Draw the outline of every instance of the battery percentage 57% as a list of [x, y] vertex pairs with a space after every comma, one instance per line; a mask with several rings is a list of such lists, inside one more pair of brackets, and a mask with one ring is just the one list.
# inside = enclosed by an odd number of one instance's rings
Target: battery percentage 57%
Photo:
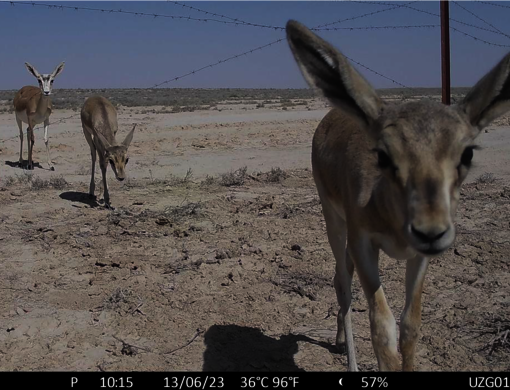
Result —
[[388, 386], [387, 378], [385, 377], [362, 377], [362, 388], [387, 388]]

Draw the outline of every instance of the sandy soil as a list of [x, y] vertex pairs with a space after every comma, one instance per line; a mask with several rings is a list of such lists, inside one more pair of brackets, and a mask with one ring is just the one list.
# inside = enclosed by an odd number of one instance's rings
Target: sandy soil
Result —
[[[12, 114], [0, 114], [0, 272], [0, 369], [5, 370], [313, 370], [317, 371], [346, 370], [346, 358], [333, 348], [337, 307], [333, 285], [334, 263], [325, 232], [325, 227], [310, 170], [310, 144], [315, 127], [327, 111], [319, 102], [310, 110], [299, 107], [290, 109], [233, 107], [229, 110], [171, 114], [147, 114], [133, 108], [120, 109], [120, 140], [138, 122], [128, 165], [129, 180], [124, 183], [109, 181], [114, 212], [90, 203], [85, 196], [90, 178], [90, 154], [77, 116], [62, 123], [55, 123], [77, 112], [56, 111], [50, 131], [51, 154], [57, 171], [48, 171], [41, 130], [36, 131], [35, 160], [41, 164], [30, 177], [14, 164], [19, 158], [18, 131]], [[481, 150], [475, 153], [475, 165], [463, 190], [457, 221], [458, 235], [454, 247], [432, 261], [425, 287], [422, 334], [418, 347], [417, 370], [510, 370], [510, 343], [503, 338], [510, 328], [510, 224], [510, 127], [492, 126], [480, 138]], [[377, 367], [370, 340], [366, 301], [355, 278], [353, 322], [360, 370], [373, 370]], [[403, 281], [405, 263], [382, 257], [381, 274], [385, 290], [397, 318], [404, 304]], [[205, 178], [234, 170], [247, 165], [249, 175], [241, 186], [225, 187]], [[281, 167], [288, 175], [280, 182], [271, 182], [265, 173], [273, 167]], [[34, 179], [51, 180], [62, 176], [69, 184], [35, 186]], [[477, 178], [484, 173], [492, 173], [485, 182]], [[191, 167], [194, 176], [183, 179]]]

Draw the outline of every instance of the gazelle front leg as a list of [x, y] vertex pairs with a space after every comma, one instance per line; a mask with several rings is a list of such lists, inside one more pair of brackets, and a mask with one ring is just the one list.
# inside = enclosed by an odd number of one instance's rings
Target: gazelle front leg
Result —
[[104, 157], [100, 157], [100, 167], [102, 174], [103, 185], [104, 193], [104, 197], [105, 207], [109, 209], [113, 209], [114, 208], [110, 205], [110, 201], [108, 189], [106, 177], [107, 164], [108, 164], [105, 158]]
[[323, 206], [323, 211], [325, 218], [328, 237], [336, 262], [336, 268], [334, 280], [334, 285], [340, 309], [337, 318], [337, 327], [336, 346], [340, 351], [345, 345], [347, 354], [349, 371], [357, 371], [355, 348], [353, 336], [351, 316], [351, 307], [352, 297], [351, 288], [354, 266], [346, 249], [346, 243], [347, 231], [345, 222], [328, 203], [327, 199], [321, 199]]
[[22, 167], [23, 165], [23, 160], [22, 156], [23, 154], [22, 149], [23, 151], [23, 141], [24, 137], [23, 130], [23, 123], [17, 116], [16, 119], [20, 134], [20, 149], [19, 166]]
[[421, 319], [421, 298], [423, 287], [424, 279], [428, 265], [428, 259], [419, 255], [414, 258], [407, 261], [406, 270], [406, 300], [405, 307], [401, 315], [400, 330], [400, 347], [403, 359], [403, 363], [402, 367], [404, 371], [413, 371], [414, 367], [414, 360]]
[[[374, 247], [370, 239], [364, 235], [357, 237], [353, 234], [348, 239], [348, 250], [352, 258], [362, 286], [369, 305], [369, 314], [372, 343], [380, 371], [396, 371], [400, 369], [397, 347], [396, 321], [387, 303], [379, 277], [378, 266], [378, 255], [379, 249]], [[350, 232], [355, 229], [350, 229], [349, 234]]]
[[91, 158], [92, 162], [91, 171], [91, 179], [89, 189], [89, 194], [91, 198], [95, 198], [95, 170], [97, 153], [95, 148], [92, 146], [90, 147], [91, 151]]
[[89, 189], [89, 194], [91, 198], [94, 198], [95, 190], [95, 170], [97, 154], [97, 149], [93, 140], [91, 133], [86, 126], [82, 126], [84, 134], [90, 149], [92, 165], [91, 168], [91, 179]]
[[32, 156], [33, 150], [33, 146], [35, 142], [34, 127], [33, 125], [29, 124], [29, 126], [27, 129], [27, 133], [28, 153], [28, 163], [27, 168], [28, 170], [32, 170], [34, 169], [33, 162], [33, 154]]
[[46, 147], [47, 152], [48, 162], [49, 169], [53, 171], [55, 170], [53, 165], [52, 164], [50, 156], [49, 147], [48, 131], [49, 125], [50, 124], [49, 119], [46, 119], [44, 122], [44, 140]]

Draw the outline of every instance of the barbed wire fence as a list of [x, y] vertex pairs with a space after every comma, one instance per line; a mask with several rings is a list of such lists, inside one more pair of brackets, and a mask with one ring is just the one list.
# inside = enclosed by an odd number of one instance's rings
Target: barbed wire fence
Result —
[[[76, 118], [81, 114], [73, 114], [73, 115], [63, 118], [60, 119], [54, 122], [51, 122], [50, 125], [54, 125], [67, 122], [68, 120]], [[1, 140], [0, 139], [0, 144], [9, 141], [16, 139], [19, 139], [19, 133], [18, 135], [8, 138]], [[42, 128], [41, 126], [37, 126], [33, 129], [36, 130]]]
[[[408, 6], [418, 1], [412, 1], [407, 3], [397, 5], [389, 3], [382, 3], [391, 7], [390, 8], [342, 19], [332, 22], [324, 24], [311, 28], [312, 31], [332, 31], [345, 30], [349, 31], [364, 30], [399, 29], [428, 28], [439, 28], [440, 24], [428, 25], [413, 25], [391, 26], [376, 26], [354, 27], [326, 27], [348, 21], [370, 16], [383, 12], [403, 8], [409, 8], [419, 12], [423, 11], [412, 7]], [[154, 85], [154, 87], [158, 87], [197, 73], [201, 71], [218, 65], [231, 60], [250, 54], [254, 52], [281, 42], [285, 39], [280, 39], [258, 47], [202, 67], [184, 74]], [[362, 63], [346, 56], [350, 61], [376, 75], [390, 81], [394, 84], [412, 91], [418, 92], [418, 90], [410, 87], [387, 76], [386, 76]], [[510, 47], [510, 45], [500, 44], [488, 41], [465, 32], [454, 27], [450, 27], [453, 31], [480, 42], [488, 45], [500, 47]], [[203, 12], [208, 13], [210, 12], [189, 6], [184, 6], [199, 12]], [[360, 1], [352, 1], [363, 3], [374, 3], [381, 4], [380, 2]], [[425, 11], [428, 14], [440, 18], [439, 14], [432, 13]], [[459, 23], [474, 27], [478, 27], [458, 20]], [[172, 3], [183, 6], [181, 3], [173, 1]], [[215, 16], [226, 17], [225, 15], [215, 14]], [[494, 32], [493, 30], [483, 29], [487, 31]]]
[[[208, 22], [233, 26], [245, 26], [284, 32], [285, 27], [251, 22], [225, 15], [208, 11], [175, 1], [168, 0], [168, 4], [204, 14], [208, 16], [207, 18], [198, 18], [190, 16], [132, 11], [120, 8], [114, 9], [74, 6], [37, 2], [15, 1], [0, 1], [0, 4], [14, 6], [22, 6], [43, 7], [48, 9], [66, 11], [81, 11], [108, 14], [117, 14], [135, 16], [156, 19], [165, 19], [204, 23]], [[361, 19], [389, 11], [401, 9], [408, 9], [439, 18], [438, 14], [410, 6], [419, 1], [412, 1], [401, 4], [373, 1], [348, 0], [349, 2], [376, 5], [389, 7], [383, 9], [349, 17], [318, 25], [310, 29], [314, 31], [350, 31], [373, 30], [427, 29], [438, 28], [440, 24], [408, 25], [372, 26], [350, 27], [330, 27], [346, 22]], [[273, 41], [225, 58], [152, 85], [148, 88], [157, 88], [196, 74], [203, 71], [223, 64], [230, 61], [255, 53], [282, 42], [286, 38], [281, 38]], [[452, 18], [449, 19], [456, 23], [480, 30], [504, 36], [510, 38], [508, 34], [504, 33], [493, 25], [456, 2], [452, 2], [490, 27], [490, 29], [478, 26]], [[354, 59], [346, 56], [352, 63], [411, 92], [419, 93], [418, 89], [410, 87], [390, 77], [385, 75]], [[450, 26], [452, 31], [484, 44], [497, 47], [510, 47], [510, 45], [495, 43]], [[52, 125], [63, 123], [80, 115], [74, 115], [54, 121]], [[510, 7], [486, 1], [476, 1], [479, 3], [506, 8]], [[1, 141], [1, 143], [20, 137], [15, 136]]]

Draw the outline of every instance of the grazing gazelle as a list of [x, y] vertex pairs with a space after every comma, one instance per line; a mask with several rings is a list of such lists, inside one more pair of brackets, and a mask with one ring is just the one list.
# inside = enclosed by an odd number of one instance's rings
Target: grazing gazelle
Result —
[[90, 147], [92, 162], [91, 175], [91, 179], [89, 191], [90, 196], [94, 198], [95, 184], [94, 178], [96, 158], [96, 151], [99, 156], [99, 163], [102, 174], [104, 193], [104, 200], [106, 208], [111, 208], [109, 195], [106, 178], [106, 172], [109, 162], [117, 180], [122, 181], [125, 179], [125, 167], [129, 160], [127, 156], [128, 148], [132, 140], [136, 124], [126, 137], [122, 143], [118, 144], [115, 138], [118, 129], [117, 112], [112, 103], [104, 97], [96, 96], [87, 99], [81, 111], [81, 118], [83, 130], [86, 139]]
[[23, 122], [28, 124], [27, 132], [28, 154], [28, 170], [33, 169], [32, 151], [35, 140], [34, 131], [35, 126], [44, 122], [44, 141], [47, 149], [48, 163], [50, 169], [54, 170], [50, 157], [48, 141], [48, 136], [49, 118], [52, 112], [51, 94], [54, 80], [57, 75], [61, 73], [64, 67], [64, 62], [58, 65], [51, 74], [40, 74], [33, 66], [26, 62], [25, 64], [28, 70], [38, 81], [40, 87], [29, 86], [25, 86], [16, 93], [14, 100], [15, 117], [20, 131], [20, 154], [19, 161], [20, 167], [23, 163], [22, 153], [23, 145]]
[[482, 129], [499, 116], [510, 110], [510, 54], [477, 83], [459, 105], [448, 106], [432, 101], [417, 101], [400, 104], [389, 104], [382, 101], [368, 83], [339, 51], [296, 21], [289, 21], [286, 28], [288, 41], [293, 54], [308, 83], [321, 91], [334, 107], [320, 123], [313, 138], [312, 153], [313, 174], [322, 205], [328, 237], [336, 262], [335, 288], [340, 308], [338, 316], [337, 347], [346, 346], [349, 370], [357, 370], [351, 319], [351, 283], [355, 268], [369, 305], [369, 315], [372, 343], [380, 370], [398, 370], [400, 366], [397, 350], [397, 335], [396, 322], [387, 303], [379, 277], [378, 266], [379, 249], [396, 259], [407, 260], [405, 281], [406, 299], [400, 322], [400, 346], [403, 370], [413, 370], [416, 346], [421, 320], [421, 295], [429, 257], [443, 253], [455, 239], [454, 217], [459, 199], [459, 189], [470, 168], [476, 138]]

